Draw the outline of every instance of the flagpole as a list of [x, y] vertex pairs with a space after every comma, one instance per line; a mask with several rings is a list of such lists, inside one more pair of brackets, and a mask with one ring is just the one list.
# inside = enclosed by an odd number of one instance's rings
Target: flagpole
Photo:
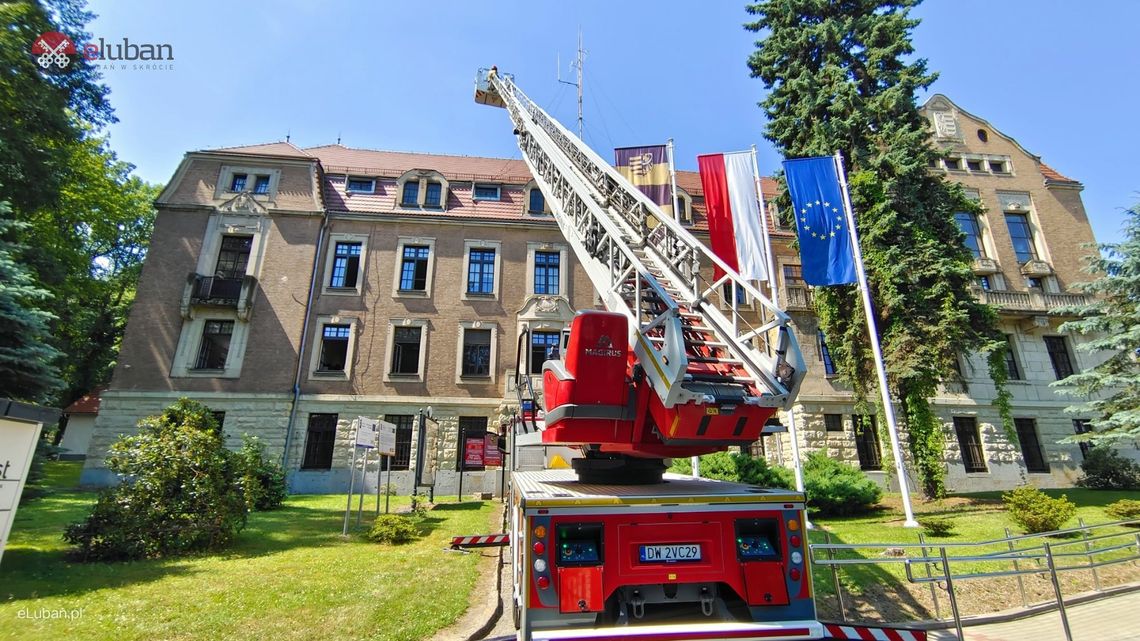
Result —
[[676, 176], [674, 154], [674, 142], [672, 137], [667, 140], [667, 152], [669, 167], [669, 171], [671, 183], [671, 200], [673, 207], [674, 220], [679, 223], [681, 222], [680, 217], [680, 208], [678, 207], [679, 201], [677, 194]]
[[867, 281], [843, 164], [841, 152], [837, 151], [833, 157], [840, 182], [845, 212], [853, 253], [856, 272], [864, 309], [889, 435], [905, 513], [904, 527], [920, 527], [913, 514], [908, 487], [908, 481], [903, 462], [894, 412], [890, 396], [874, 311], [872, 305]]
[[[754, 173], [755, 186], [761, 217], [762, 238], [768, 262], [768, 284], [773, 303], [779, 306], [779, 293], [775, 271], [775, 263], [768, 226], [768, 217], [762, 193], [757, 157], [756, 147], [753, 143], [751, 147], [751, 156]], [[795, 488], [798, 492], [805, 492], [802, 468], [794, 409], [788, 408], [786, 415], [792, 451]], [[810, 528], [812, 524], [808, 520], [805, 511], [805, 527]]]

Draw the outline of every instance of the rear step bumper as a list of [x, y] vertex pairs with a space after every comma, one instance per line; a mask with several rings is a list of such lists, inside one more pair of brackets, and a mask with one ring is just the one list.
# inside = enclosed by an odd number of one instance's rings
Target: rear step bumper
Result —
[[698, 623], [677, 625], [628, 626], [586, 629], [567, 629], [531, 632], [531, 640], [536, 641], [698, 641], [702, 640], [771, 641], [815, 640], [824, 638], [824, 626], [816, 621], [790, 621], [778, 623]]

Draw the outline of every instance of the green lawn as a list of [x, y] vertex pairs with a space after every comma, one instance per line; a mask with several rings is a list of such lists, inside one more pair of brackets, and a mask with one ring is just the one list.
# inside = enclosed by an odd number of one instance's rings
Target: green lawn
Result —
[[[862, 605], [861, 609], [884, 611], [894, 615], [893, 620], [935, 617], [927, 584], [912, 584], [907, 581], [903, 564], [844, 566], [840, 572], [840, 580], [849, 606]], [[954, 532], [946, 537], [925, 537], [932, 556], [938, 554], [937, 545], [943, 544], [986, 541], [1003, 538], [1006, 527], [1015, 536], [1023, 533], [1005, 511], [1000, 491], [954, 496], [945, 500], [915, 504], [916, 519], [921, 523], [925, 517], [936, 517], [953, 522]], [[903, 527], [904, 517], [898, 495], [888, 495], [884, 500], [884, 508], [869, 515], [854, 517], [816, 518], [809, 536], [811, 543], [832, 542], [842, 544], [895, 544], [918, 543], [920, 529]], [[1020, 594], [1015, 578], [964, 580], [955, 585], [965, 614], [977, 614], [1020, 605]], [[1077, 515], [1064, 526], [1077, 527], [1079, 517], [1088, 525], [1115, 521], [1103, 511], [1107, 505], [1123, 498], [1134, 498], [1135, 493], [1075, 489], [1045, 490], [1051, 497], [1064, 494], [1078, 506]], [[829, 568], [815, 567], [813, 582], [824, 613], [837, 613], [833, 578]], [[1080, 571], [1062, 574], [1063, 594], [1070, 595], [1092, 589], [1091, 573]], [[1130, 563], [1101, 570], [1102, 584], [1108, 585], [1136, 579], [1140, 574]], [[950, 564], [954, 573], [1013, 569], [1009, 562], [960, 562]], [[1051, 596], [1051, 585], [1041, 577], [1031, 576], [1023, 579], [1031, 603]], [[1007, 550], [1006, 544], [1002, 543], [969, 550], [947, 549], [948, 555], [973, 555]], [[882, 549], [865, 548], [842, 552], [837, 558], [882, 558]], [[949, 612], [945, 594], [940, 592], [942, 614]], [[1097, 533], [1136, 531], [1120, 527], [1102, 530]], [[1078, 538], [1064, 538], [1050, 541], [1058, 545]], [[906, 550], [906, 556], [920, 556], [920, 550]], [[1084, 561], [1082, 557], [1063, 561], [1072, 565]], [[1077, 547], [1062, 547], [1062, 551], [1077, 552]], [[916, 573], [923, 574], [921, 567], [916, 567]]]
[[[424, 520], [424, 537], [402, 547], [377, 545], [352, 534], [347, 541], [340, 536], [346, 498], [342, 495], [290, 497], [281, 510], [253, 514], [232, 550], [180, 559], [108, 564], [70, 564], [65, 557], [66, 545], [60, 537], [64, 526], [85, 516], [95, 494], [88, 492], [60, 489], [20, 507], [0, 571], [0, 639], [139, 639], [249, 639], [406, 640], [423, 639], [456, 620], [466, 608], [476, 577], [478, 555], [444, 551], [452, 535], [498, 531], [496, 502], [441, 503]], [[82, 612], [78, 618], [34, 619], [43, 608]], [[65, 484], [70, 468], [51, 470], [57, 488]], [[408, 497], [392, 497], [392, 508], [407, 506]], [[364, 528], [371, 518], [366, 497]]]

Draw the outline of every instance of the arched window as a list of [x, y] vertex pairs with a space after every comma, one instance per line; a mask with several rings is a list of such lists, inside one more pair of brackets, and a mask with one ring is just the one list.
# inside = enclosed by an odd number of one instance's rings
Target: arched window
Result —
[[434, 209], [446, 209], [449, 192], [449, 182], [440, 172], [432, 170], [416, 169], [404, 173], [398, 180], [396, 192], [399, 196], [398, 206], [403, 207]]

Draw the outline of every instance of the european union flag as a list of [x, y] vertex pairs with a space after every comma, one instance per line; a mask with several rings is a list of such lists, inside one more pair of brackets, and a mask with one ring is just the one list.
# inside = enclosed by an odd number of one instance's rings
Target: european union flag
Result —
[[856, 282], [855, 260], [843, 205], [843, 196], [835, 161], [832, 157], [817, 157], [783, 161], [783, 165], [795, 215], [802, 265], [803, 278], [807, 284], [819, 286], [847, 284]]

